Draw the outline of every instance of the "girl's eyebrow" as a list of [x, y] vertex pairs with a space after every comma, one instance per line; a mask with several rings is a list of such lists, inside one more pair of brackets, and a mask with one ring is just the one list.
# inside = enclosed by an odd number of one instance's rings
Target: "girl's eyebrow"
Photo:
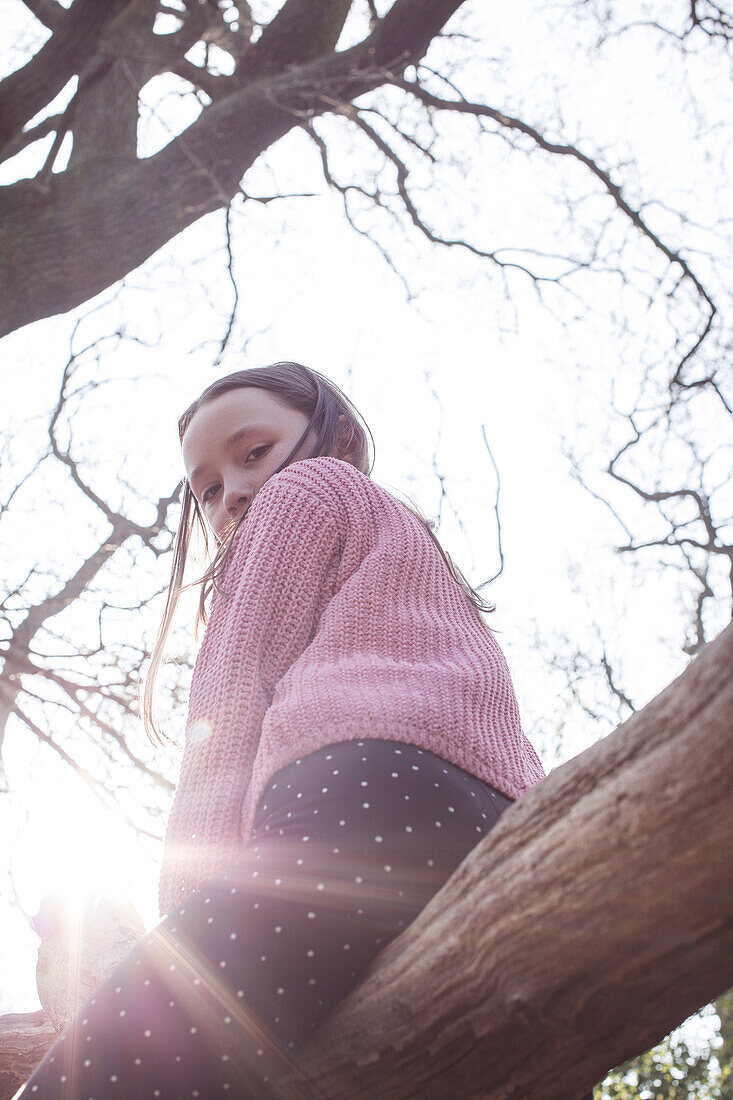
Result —
[[[256, 424], [240, 428], [229, 436], [224, 442], [225, 449], [229, 449], [235, 445], [240, 439], [249, 434], [257, 432], [269, 430], [269, 426], [262, 424]], [[188, 480], [190, 484], [206, 469], [206, 463], [201, 463], [192, 472]]]

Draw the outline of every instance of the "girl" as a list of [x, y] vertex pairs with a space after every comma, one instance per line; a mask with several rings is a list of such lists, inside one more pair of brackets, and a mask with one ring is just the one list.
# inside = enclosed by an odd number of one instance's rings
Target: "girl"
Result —
[[181, 772], [166, 832], [159, 892], [161, 923], [134, 948], [78, 1014], [32, 1076], [21, 1096], [105, 1100], [109, 1097], [269, 1097], [274, 1079], [326, 1014], [355, 986], [379, 951], [408, 925], [512, 802], [545, 777], [542, 765], [522, 730], [507, 663], [481, 612], [490, 611], [445, 554], [423, 517], [372, 481], [367, 437], [356, 410], [334, 383], [299, 364], [286, 362], [232, 374], [209, 385], [178, 421], [186, 474], [168, 598], [144, 693], [144, 720], [150, 737], [158, 740], [152, 705], [154, 682], [183, 582], [190, 537], [198, 530], [214, 554], [201, 582], [199, 617], [208, 621], [192, 677]]

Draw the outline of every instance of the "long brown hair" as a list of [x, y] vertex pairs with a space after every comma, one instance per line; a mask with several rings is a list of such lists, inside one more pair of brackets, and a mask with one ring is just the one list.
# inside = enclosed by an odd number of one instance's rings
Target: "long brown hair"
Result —
[[[289, 465], [312, 429], [318, 434], [310, 457], [329, 455], [346, 460], [367, 476], [371, 476], [374, 460], [374, 440], [368, 427], [354, 406], [336, 384], [318, 372], [295, 362], [283, 361], [268, 366], [237, 371], [211, 383], [178, 419], [179, 437], [181, 441], [194, 415], [202, 405], [231, 390], [246, 387], [268, 390], [287, 407], [298, 410], [309, 417], [309, 424], [288, 456], [274, 472], [278, 473]], [[225, 565], [239, 523], [233, 523], [219, 543], [213, 556], [210, 551], [210, 533], [204, 516], [187, 480], [183, 478], [181, 512], [174, 544], [172, 567], [166, 602], [143, 687], [141, 707], [145, 731], [153, 744], [178, 746], [158, 729], [153, 712], [154, 691], [167, 640], [181, 593], [193, 585], [200, 585], [196, 630], [207, 621], [207, 600]], [[440, 552], [451, 575], [465, 593], [481, 625], [490, 631], [481, 614], [494, 611], [472, 587], [440, 544], [430, 523], [413, 501], [398, 501], [421, 521]], [[209, 564], [199, 580], [183, 584], [190, 543], [195, 532], [200, 535]]]

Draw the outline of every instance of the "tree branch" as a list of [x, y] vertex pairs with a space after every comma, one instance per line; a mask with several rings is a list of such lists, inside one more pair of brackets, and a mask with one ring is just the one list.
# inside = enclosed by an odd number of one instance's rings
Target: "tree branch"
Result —
[[[487, 1100], [516, 1095], [568, 1100], [588, 1090], [612, 1067], [652, 1046], [693, 1012], [733, 985], [733, 896], [728, 871], [733, 854], [733, 730], [733, 623], [708, 645], [672, 684], [611, 734], [556, 770], [512, 806], [407, 930], [383, 951], [364, 982], [329, 1017], [300, 1063], [320, 1095], [437, 1100], [448, 1095]], [[287, 1082], [280, 1096], [299, 1096]]]
[[79, 70], [81, 60], [92, 54], [107, 24], [128, 0], [75, 0], [51, 37], [25, 66], [6, 77], [0, 84], [0, 159], [6, 145], [41, 108], [58, 94], [66, 84]]

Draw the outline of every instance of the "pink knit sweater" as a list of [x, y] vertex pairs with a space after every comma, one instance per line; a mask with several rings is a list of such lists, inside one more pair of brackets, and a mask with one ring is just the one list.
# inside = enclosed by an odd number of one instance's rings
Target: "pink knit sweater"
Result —
[[159, 887], [159, 913], [167, 914], [236, 855], [248, 838], [259, 799], [274, 772], [299, 757], [336, 742], [367, 737], [394, 739], [428, 749], [516, 799], [546, 776], [539, 758], [523, 732], [507, 663], [493, 635], [479, 623], [462, 589], [453, 579], [424, 526], [402, 503], [350, 464], [329, 456], [295, 462], [265, 482], [240, 526], [221, 580], [222, 593], [213, 594], [210, 618], [194, 667], [180, 776], [167, 827]]

